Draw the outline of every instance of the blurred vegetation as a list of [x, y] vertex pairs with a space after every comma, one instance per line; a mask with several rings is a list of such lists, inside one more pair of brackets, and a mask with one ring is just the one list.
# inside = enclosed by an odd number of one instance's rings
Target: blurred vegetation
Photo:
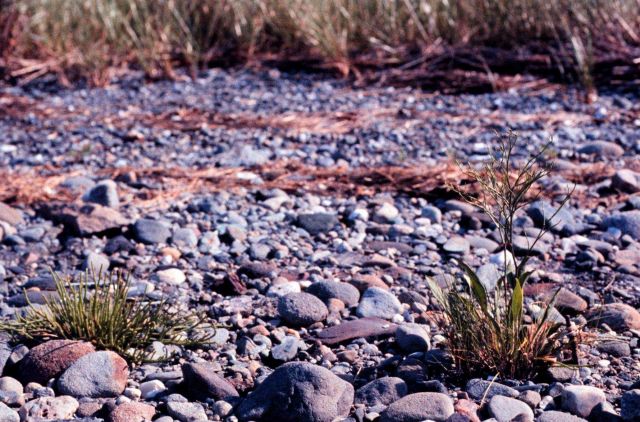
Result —
[[[364, 66], [398, 66], [426, 55], [451, 55], [451, 48], [480, 46], [510, 50], [527, 46], [532, 51], [548, 52], [560, 58], [551, 64], [562, 75], [592, 85], [591, 72], [595, 61], [616, 54], [620, 57], [636, 57], [640, 43], [640, 0], [255, 0], [0, 0], [0, 65], [12, 78], [54, 71], [64, 78], [86, 77], [95, 83], [105, 82], [109, 75], [107, 70], [126, 65], [138, 66], [151, 76], [171, 76], [175, 66], [186, 66], [194, 70], [215, 64], [226, 64], [268, 59], [311, 60], [346, 74]], [[491, 57], [483, 56], [491, 66]]]

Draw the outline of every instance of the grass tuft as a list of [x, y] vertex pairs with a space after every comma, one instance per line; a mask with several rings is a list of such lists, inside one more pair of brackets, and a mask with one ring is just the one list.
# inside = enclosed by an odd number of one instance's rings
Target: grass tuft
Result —
[[176, 309], [163, 300], [156, 303], [129, 298], [130, 284], [129, 278], [119, 271], [108, 274], [100, 272], [88, 271], [76, 278], [62, 277], [57, 274], [53, 274], [58, 297], [47, 299], [44, 305], [29, 304], [25, 312], [17, 315], [15, 319], [0, 322], [0, 331], [5, 331], [21, 341], [40, 342], [52, 339], [66, 339], [87, 341], [93, 343], [97, 348], [115, 351], [136, 364], [156, 357], [148, 348], [156, 341], [166, 345], [179, 345], [194, 347], [208, 343], [214, 332], [205, 319], [183, 310]]
[[[531, 273], [527, 267], [528, 257], [518, 259], [513, 248], [514, 222], [520, 210], [538, 197], [530, 192], [535, 183], [549, 174], [550, 167], [542, 163], [548, 144], [525, 160], [515, 160], [517, 134], [510, 132], [501, 138], [500, 147], [480, 170], [469, 166], [463, 168], [465, 174], [479, 185], [479, 194], [473, 196], [466, 192], [459, 191], [467, 201], [483, 210], [495, 224], [502, 239], [505, 262], [503, 273], [493, 292], [486, 291], [486, 285], [469, 266], [460, 261], [461, 283], [443, 289], [433, 280], [428, 280], [431, 289], [444, 314], [444, 328], [449, 349], [460, 371], [469, 376], [499, 375], [503, 377], [521, 379], [537, 375], [550, 366], [557, 363], [562, 351], [566, 349], [573, 332], [550, 317], [559, 289], [548, 304], [539, 304], [543, 311], [529, 320], [525, 315], [523, 290]], [[530, 250], [550, 227], [543, 227], [537, 238], [529, 246]], [[570, 194], [560, 203], [559, 211], [569, 198]], [[548, 221], [553, 221], [554, 214]]]

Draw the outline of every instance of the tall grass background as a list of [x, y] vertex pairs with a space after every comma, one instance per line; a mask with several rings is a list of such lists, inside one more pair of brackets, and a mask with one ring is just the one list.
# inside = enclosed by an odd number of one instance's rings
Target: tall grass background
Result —
[[125, 65], [139, 67], [150, 75], [170, 75], [177, 65], [195, 69], [219, 63], [233, 63], [269, 59], [312, 61], [346, 74], [368, 66], [400, 66], [422, 56], [442, 53], [443, 48], [482, 47], [512, 51], [527, 47], [528, 51], [549, 51], [561, 58], [553, 65], [559, 73], [588, 84], [595, 61], [617, 54], [628, 58], [631, 66], [640, 46], [640, 0], [262, 0], [0, 0], [0, 65], [9, 76], [19, 77], [54, 71], [65, 77], [84, 76], [98, 84], [109, 78], [109, 70]]

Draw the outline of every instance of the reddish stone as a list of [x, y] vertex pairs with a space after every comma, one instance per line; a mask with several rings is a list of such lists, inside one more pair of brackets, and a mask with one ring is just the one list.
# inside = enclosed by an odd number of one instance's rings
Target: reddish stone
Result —
[[349, 340], [362, 337], [373, 337], [394, 334], [397, 327], [396, 325], [379, 318], [361, 318], [361, 319], [343, 322], [342, 324], [327, 328], [320, 332], [317, 337], [322, 343], [330, 345], [340, 343]]
[[155, 413], [155, 408], [152, 406], [147, 404], [136, 402], [127, 402], [129, 403], [124, 403], [116, 407], [110, 414], [110, 422], [136, 422], [151, 421]]
[[22, 361], [20, 373], [20, 379], [23, 383], [36, 382], [45, 385], [50, 379], [58, 376], [81, 357], [89, 353], [96, 352], [94, 347], [91, 343], [68, 340], [51, 340], [32, 348]]

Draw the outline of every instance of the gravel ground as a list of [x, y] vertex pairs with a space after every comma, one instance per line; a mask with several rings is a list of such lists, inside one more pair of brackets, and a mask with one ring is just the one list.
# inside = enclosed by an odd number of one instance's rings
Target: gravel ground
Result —
[[[6, 185], [0, 189], [0, 315], [10, 317], [26, 305], [25, 292], [31, 301], [40, 304], [52, 286], [49, 268], [69, 275], [93, 265], [130, 271], [136, 295], [163, 298], [209, 315], [221, 325], [207, 350], [192, 350], [156, 344], [153, 352], [173, 355], [169, 361], [128, 368], [119, 356], [80, 342], [50, 342], [31, 348], [8, 341], [0, 347], [0, 420], [132, 420], [387, 421], [523, 421], [640, 421], [640, 161], [640, 108], [636, 97], [604, 92], [596, 104], [584, 105], [578, 93], [566, 88], [472, 96], [443, 96], [410, 89], [352, 88], [348, 83], [314, 75], [212, 70], [195, 81], [146, 83], [133, 78], [104, 89], [79, 90], [0, 88], [0, 161]], [[424, 277], [446, 278], [458, 258], [483, 272], [489, 285], [502, 257], [494, 228], [473, 208], [456, 200], [441, 187], [448, 174], [456, 180], [451, 155], [473, 162], [485, 161], [495, 141], [494, 132], [514, 129], [522, 136], [519, 157], [552, 139], [556, 171], [543, 183], [544, 198], [519, 217], [517, 229], [523, 243], [538, 231], [541, 213], [554, 205], [574, 182], [576, 192], [552, 230], [537, 247], [530, 263], [538, 268], [526, 293], [527, 309], [562, 285], [557, 314], [584, 328], [588, 341], [579, 346], [579, 367], [556, 367], [539, 379], [483, 381], [450, 377], [441, 333], [431, 317], [435, 308]], [[425, 181], [407, 186], [406, 172]]]

